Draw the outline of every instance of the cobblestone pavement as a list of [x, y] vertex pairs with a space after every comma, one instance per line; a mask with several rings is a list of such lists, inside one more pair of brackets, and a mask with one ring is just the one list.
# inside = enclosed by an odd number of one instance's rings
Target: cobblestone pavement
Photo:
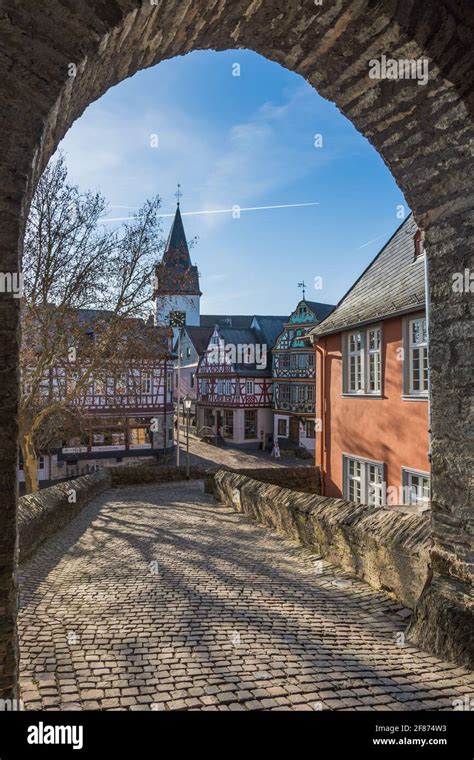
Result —
[[[283, 457], [277, 461], [271, 457], [269, 452], [263, 452], [259, 450], [245, 450], [230, 446], [217, 447], [190, 436], [189, 447], [191, 465], [210, 466], [217, 464], [238, 468], [266, 467], [309, 466], [314, 466], [314, 459], [303, 459], [292, 456]], [[181, 437], [181, 443], [180, 464], [186, 464], [185, 438]]]
[[62, 709], [205, 710], [380, 710], [453, 709], [453, 700], [468, 700], [474, 691], [472, 678], [464, 669], [442, 661], [402, 642], [407, 610], [293, 543], [274, 534], [204, 495], [202, 482], [121, 488], [99, 496], [59, 533], [47, 540], [21, 568], [21, 686], [26, 708]]

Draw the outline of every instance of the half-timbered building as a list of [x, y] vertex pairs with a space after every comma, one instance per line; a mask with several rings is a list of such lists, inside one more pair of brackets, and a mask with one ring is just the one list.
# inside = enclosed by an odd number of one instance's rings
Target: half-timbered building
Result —
[[306, 337], [312, 328], [331, 313], [335, 306], [302, 299], [294, 310], [277, 339], [273, 351], [273, 375], [274, 439], [279, 441], [280, 448], [291, 449], [301, 448], [314, 452], [315, 440], [315, 360], [314, 351]]
[[286, 318], [275, 316], [251, 316], [247, 327], [229, 327], [216, 324], [204, 355], [201, 359], [197, 370], [198, 386], [198, 425], [200, 434], [229, 442], [239, 446], [254, 447], [261, 446], [270, 447], [273, 439], [271, 353], [276, 336], [281, 330]]
[[[90, 473], [103, 466], [120, 464], [143, 458], [161, 458], [172, 452], [174, 446], [173, 379], [175, 355], [172, 350], [172, 332], [170, 328], [161, 328], [142, 322], [140, 329], [143, 350], [121, 362], [119, 368], [113, 357], [105, 358], [102, 366], [90, 371], [86, 363], [65, 361], [50, 369], [40, 384], [38, 405], [62, 404], [70, 412], [73, 432], [58, 430], [55, 441], [46, 450], [42, 450], [38, 462], [38, 481], [50, 481]], [[94, 310], [76, 310], [93, 340], [90, 326], [95, 316]], [[19, 464], [19, 482], [24, 482], [23, 461], [20, 451]], [[75, 393], [70, 390], [81, 385], [85, 376], [88, 380], [82, 391]], [[29, 393], [28, 371], [23, 378], [24, 392]]]

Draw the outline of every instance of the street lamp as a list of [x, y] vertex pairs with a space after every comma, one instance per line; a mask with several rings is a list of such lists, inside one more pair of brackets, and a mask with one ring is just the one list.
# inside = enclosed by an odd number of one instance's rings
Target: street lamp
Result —
[[189, 473], [189, 437], [190, 417], [190, 413], [192, 402], [191, 398], [185, 396], [184, 402], [184, 406], [186, 413], [186, 478], [188, 481], [190, 476]]

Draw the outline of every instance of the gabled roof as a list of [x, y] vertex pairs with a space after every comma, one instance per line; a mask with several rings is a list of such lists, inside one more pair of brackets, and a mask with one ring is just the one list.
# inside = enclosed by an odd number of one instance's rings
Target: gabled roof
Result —
[[[262, 377], [271, 375], [271, 358], [270, 348], [266, 342], [265, 337], [261, 332], [250, 328], [222, 327], [219, 324], [218, 329], [219, 336], [224, 340], [224, 346], [235, 346], [237, 350], [237, 359], [239, 356], [239, 346], [241, 352], [244, 345], [258, 346], [266, 345], [266, 366], [263, 368], [259, 367], [257, 363], [238, 362], [234, 362], [233, 365], [235, 372], [243, 376], [256, 377]], [[212, 374], [212, 370], [209, 370], [209, 374]], [[211, 335], [215, 331], [211, 330]]]
[[417, 225], [411, 214], [400, 226], [354, 284], [340, 301], [334, 311], [310, 332], [313, 336], [323, 335], [348, 329], [364, 323], [369, 323], [401, 313], [423, 309], [425, 304], [424, 256], [415, 257], [414, 236], [417, 230]]
[[213, 327], [186, 326], [185, 330], [189, 337], [198, 355], [202, 355], [206, 350], [213, 332]]
[[268, 350], [271, 350], [274, 346], [277, 339], [282, 330], [284, 325], [288, 321], [288, 316], [263, 316], [255, 315], [253, 322], [253, 327], [257, 326], [261, 332], [267, 345]]

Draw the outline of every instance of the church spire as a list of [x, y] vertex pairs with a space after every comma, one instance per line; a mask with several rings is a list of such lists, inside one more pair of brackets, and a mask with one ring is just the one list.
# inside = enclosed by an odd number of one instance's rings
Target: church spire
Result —
[[189, 251], [180, 210], [180, 205], [178, 200], [175, 216], [169, 233], [163, 257], [163, 263], [168, 266], [177, 267], [181, 269], [190, 267], [191, 263]]
[[154, 295], [201, 295], [199, 284], [199, 276], [197, 267], [192, 264], [180, 209], [180, 200], [182, 196], [181, 185], [178, 183], [178, 190], [175, 195], [177, 199], [177, 206], [173, 222], [170, 230], [161, 261], [156, 265], [156, 274], [157, 286]]

